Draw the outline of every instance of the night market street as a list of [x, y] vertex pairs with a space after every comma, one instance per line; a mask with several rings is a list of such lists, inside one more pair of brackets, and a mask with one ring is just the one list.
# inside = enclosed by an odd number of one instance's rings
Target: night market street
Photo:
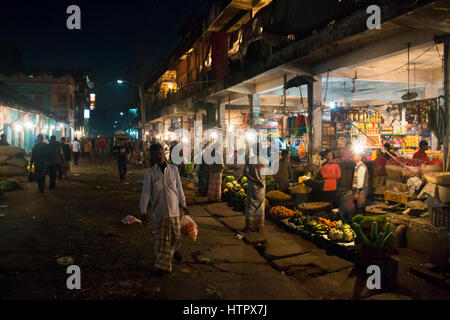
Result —
[[[203, 198], [194, 198], [187, 192], [190, 213], [199, 226], [199, 235], [195, 242], [183, 235], [181, 248], [182, 262], [175, 262], [173, 273], [162, 278], [152, 278], [151, 269], [154, 259], [151, 222], [146, 228], [139, 224], [125, 225], [120, 220], [127, 214], [138, 216], [139, 194], [136, 183], [143, 180], [144, 171], [130, 167], [128, 184], [119, 184], [115, 160], [82, 160], [68, 180], [57, 181], [56, 190], [39, 194], [36, 183], [21, 182], [22, 190], [6, 193], [0, 204], [9, 206], [0, 210], [6, 216], [0, 219], [0, 233], [3, 239], [0, 244], [0, 299], [276, 299], [361, 299], [369, 297], [364, 281], [353, 272], [353, 263], [326, 253], [315, 245], [268, 222], [262, 235], [255, 233], [241, 240], [235, 231], [245, 226], [242, 212], [232, 210], [224, 203], [202, 204]], [[376, 295], [371, 298], [404, 299], [450, 299], [447, 291], [408, 273], [407, 260], [400, 263], [399, 288], [395, 294], [387, 293]], [[67, 290], [66, 285], [66, 266], [57, 264], [57, 259], [69, 255], [81, 269], [81, 290]], [[263, 238], [267, 240], [264, 252], [256, 249]], [[294, 260], [277, 258], [294, 255]]]

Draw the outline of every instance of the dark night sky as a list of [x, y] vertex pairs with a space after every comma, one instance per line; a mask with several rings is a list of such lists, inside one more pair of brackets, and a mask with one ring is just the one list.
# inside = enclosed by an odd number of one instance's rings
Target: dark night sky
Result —
[[[139, 60], [140, 53], [143, 58], [139, 69], [149, 74], [171, 50], [179, 38], [179, 31], [182, 21], [190, 16], [196, 16], [201, 9], [205, 8], [209, 0], [191, 0], [187, 1], [173, 0], [129, 0], [125, 1], [87, 0], [82, 1], [72, 0], [47, 1], [43, 0], [13, 1], [0, 0], [0, 40], [15, 40], [22, 52], [23, 64], [25, 68], [62, 68], [67, 69], [92, 68], [96, 88], [119, 78], [139, 82], [138, 75], [132, 70]], [[91, 117], [91, 121], [105, 134], [112, 134], [114, 121], [119, 119], [119, 111], [126, 111], [129, 106], [137, 103], [138, 90], [131, 86], [110, 85], [102, 88], [97, 94], [96, 110]], [[81, 30], [67, 30], [66, 21], [69, 16], [66, 12], [67, 6], [77, 4], [81, 10]]]

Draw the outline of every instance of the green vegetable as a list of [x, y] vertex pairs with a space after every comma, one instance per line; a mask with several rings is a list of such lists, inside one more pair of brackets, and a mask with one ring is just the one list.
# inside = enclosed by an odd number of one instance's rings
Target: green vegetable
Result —
[[0, 193], [9, 192], [10, 192], [22, 189], [20, 185], [15, 181], [2, 180], [4, 181], [0, 181]]
[[225, 177], [225, 182], [232, 182], [236, 179], [234, 177], [230, 175], [230, 176]]
[[387, 236], [391, 233], [393, 233], [393, 227], [392, 225], [388, 223], [385, 228], [385, 231], [383, 235], [383, 238], [387, 238]]
[[385, 237], [384, 243], [384, 247], [388, 247], [392, 245], [394, 243], [395, 239], [395, 237], [393, 233], [391, 233], [393, 232], [389, 233], [387, 237]]
[[372, 246], [376, 248], [382, 248], [384, 244], [384, 238], [382, 237], [377, 237], [375, 241], [376, 242], [372, 242]]
[[373, 223], [372, 221], [372, 228], [370, 234], [370, 240], [373, 244], [374, 243], [377, 241], [378, 235], [378, 224], [375, 220]]
[[395, 242], [395, 237], [393, 232], [393, 228], [391, 224], [387, 224], [384, 233], [378, 233], [378, 225], [377, 221], [373, 221], [371, 230], [370, 241], [363, 232], [361, 227], [358, 223], [354, 223], [352, 227], [356, 234], [359, 241], [364, 245], [373, 247], [378, 248], [383, 248], [391, 246]]
[[354, 223], [353, 226], [353, 228], [356, 234], [357, 238], [363, 245], [370, 246], [371, 244], [371, 243], [367, 238], [363, 231], [362, 231], [361, 227], [358, 223]]
[[242, 178], [240, 182], [242, 184], [246, 184], [248, 180], [246, 176], [242, 177]]

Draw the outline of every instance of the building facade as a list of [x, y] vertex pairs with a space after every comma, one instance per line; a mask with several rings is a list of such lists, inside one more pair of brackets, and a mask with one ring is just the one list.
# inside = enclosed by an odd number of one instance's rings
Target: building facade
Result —
[[[439, 110], [448, 117], [448, 35], [450, 31], [448, 16], [450, 5], [448, 1], [377, 1], [351, 0], [314, 2], [287, 0], [259, 1], [222, 1], [216, 0], [185, 29], [183, 39], [145, 84], [146, 130], [149, 136], [162, 140], [170, 139], [170, 132], [177, 128], [192, 130], [193, 120], [202, 121], [205, 128], [236, 129], [260, 128], [270, 130], [276, 128], [280, 139], [292, 148], [298, 156], [312, 155], [326, 149], [337, 149], [348, 143], [364, 143], [369, 149], [380, 143], [388, 143], [406, 153], [412, 153], [420, 140], [428, 140], [435, 150], [443, 147], [447, 155], [449, 133], [438, 132], [429, 124], [427, 114], [432, 110]], [[405, 95], [413, 90], [417, 97], [411, 100]], [[363, 136], [360, 131], [372, 137]]]

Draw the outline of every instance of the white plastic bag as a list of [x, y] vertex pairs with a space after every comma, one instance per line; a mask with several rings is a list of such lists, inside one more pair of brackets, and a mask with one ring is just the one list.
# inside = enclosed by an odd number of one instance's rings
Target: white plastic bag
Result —
[[125, 216], [122, 220], [122, 223], [125, 224], [142, 223], [142, 221], [138, 219], [131, 215], [129, 215]]
[[180, 224], [181, 232], [181, 233], [185, 235], [194, 240], [196, 240], [198, 232], [198, 227], [194, 220], [188, 215], [184, 215], [181, 221], [181, 226]]

